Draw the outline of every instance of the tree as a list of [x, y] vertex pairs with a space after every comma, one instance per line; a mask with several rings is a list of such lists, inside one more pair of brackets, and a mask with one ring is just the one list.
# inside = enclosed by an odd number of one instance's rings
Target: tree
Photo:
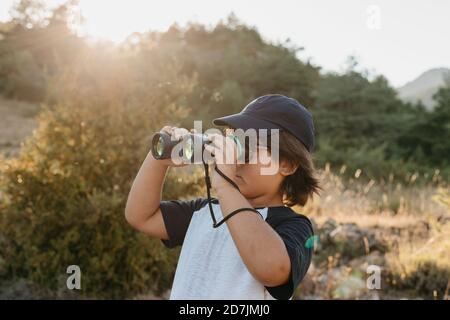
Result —
[[50, 10], [46, 5], [44, 0], [20, 0], [14, 4], [10, 11], [10, 14], [14, 23], [21, 26], [26, 29], [39, 28], [45, 27], [48, 23], [48, 19], [51, 15]]
[[240, 111], [246, 104], [258, 96], [270, 93], [279, 93], [288, 95], [297, 99], [308, 108], [313, 104], [313, 92], [319, 79], [318, 68], [302, 61], [297, 58], [299, 48], [278, 44], [270, 43], [264, 40], [256, 29], [247, 26], [240, 21], [232, 14], [227, 21], [219, 23], [211, 29], [199, 24], [190, 24], [184, 29], [174, 25], [165, 33], [152, 32], [139, 37], [141, 50], [139, 54], [148, 58], [157, 58], [163, 61], [175, 61], [181, 65], [182, 74], [189, 76], [196, 76], [198, 84], [189, 98], [192, 112], [182, 125], [192, 126], [193, 120], [202, 118], [209, 126], [213, 118]]
[[422, 164], [430, 166], [447, 167], [450, 165], [450, 161], [449, 157], [450, 151], [450, 86], [440, 88], [433, 98], [436, 102], [436, 107], [430, 112], [422, 111], [420, 117], [416, 117], [407, 131], [398, 138], [398, 147], [401, 151], [403, 156], [408, 159], [416, 160]]
[[[49, 99], [39, 118], [39, 128], [25, 144], [18, 158], [0, 161], [0, 243], [0, 280], [24, 278], [54, 292], [66, 285], [66, 268], [71, 265], [78, 265], [82, 271], [83, 290], [78, 293], [83, 297], [124, 298], [152, 291], [158, 294], [170, 287], [178, 251], [167, 251], [159, 241], [137, 232], [126, 223], [124, 215], [125, 203], [133, 180], [143, 160], [149, 151], [151, 135], [165, 124], [176, 124], [186, 114], [185, 101], [194, 84], [190, 78], [180, 76], [176, 67], [158, 65], [151, 61], [136, 61], [126, 55], [100, 51], [93, 51], [89, 57], [80, 57], [80, 61], [49, 80]], [[200, 168], [189, 170], [171, 170], [167, 178], [169, 189], [164, 191], [164, 198], [184, 198], [198, 193], [202, 188]]]
[[399, 151], [397, 142], [399, 137], [409, 128], [409, 124], [418, 117], [422, 109], [399, 100], [395, 91], [383, 76], [376, 76], [370, 79], [366, 71], [355, 71], [357, 63], [353, 57], [349, 62], [344, 74], [331, 73], [325, 74], [320, 81], [316, 94], [316, 101], [312, 110], [315, 118], [317, 145], [317, 159], [322, 166], [327, 162], [337, 166], [345, 165], [353, 169], [361, 169], [372, 177], [377, 177], [390, 170], [399, 170], [399, 166], [406, 168], [404, 162], [410, 160]]
[[68, 23], [71, 18], [72, 7], [76, 5], [76, 1], [69, 1], [51, 10], [46, 7], [43, 1], [29, 0], [21, 0], [11, 11], [12, 19], [2, 31], [2, 38], [0, 42], [0, 92], [9, 97], [25, 100], [42, 102], [45, 98], [47, 81], [47, 77], [55, 74], [67, 65], [73, 64], [74, 60], [86, 47], [84, 41], [75, 35], [69, 27]]

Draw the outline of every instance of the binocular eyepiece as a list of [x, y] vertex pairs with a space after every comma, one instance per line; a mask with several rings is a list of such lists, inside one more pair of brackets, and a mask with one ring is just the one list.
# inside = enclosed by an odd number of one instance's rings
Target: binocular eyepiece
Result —
[[[162, 159], [167, 159], [171, 158], [173, 151], [175, 147], [179, 148], [174, 155], [181, 157], [185, 162], [192, 163], [202, 163], [203, 159], [204, 145], [211, 143], [211, 141], [206, 134], [198, 134], [192, 133], [188, 134], [179, 140], [174, 140], [171, 135], [165, 132], [158, 132], [153, 135], [152, 140], [151, 152], [154, 158], [159, 160]], [[241, 157], [245, 152], [240, 141], [236, 135], [230, 134], [232, 135], [228, 135], [237, 145], [238, 157]]]

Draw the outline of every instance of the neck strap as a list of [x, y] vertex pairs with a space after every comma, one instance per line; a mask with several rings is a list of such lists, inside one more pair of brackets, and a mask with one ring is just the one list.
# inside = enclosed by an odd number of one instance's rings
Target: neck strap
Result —
[[[212, 200], [210, 191], [211, 189], [211, 182], [209, 174], [209, 169], [208, 165], [203, 160], [205, 175], [205, 180], [207, 192], [208, 204], [212, 220], [213, 220], [213, 228], [216, 228], [223, 224], [224, 222], [236, 214], [242, 211], [252, 211], [259, 214], [263, 218], [261, 214], [257, 210], [253, 208], [242, 208], [235, 210], [229, 214], [219, 222], [216, 220], [212, 206]], [[214, 170], [222, 177], [234, 187], [239, 191], [240, 190], [236, 183], [228, 177], [218, 168], [216, 164], [214, 164]]]

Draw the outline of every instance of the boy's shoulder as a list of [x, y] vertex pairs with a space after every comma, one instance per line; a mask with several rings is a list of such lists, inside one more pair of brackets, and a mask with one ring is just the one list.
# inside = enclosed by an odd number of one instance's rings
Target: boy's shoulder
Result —
[[306, 223], [308, 225], [312, 227], [312, 224], [308, 217], [302, 214], [298, 213], [291, 208], [286, 206], [279, 206], [275, 207], [268, 207], [268, 212], [266, 221], [274, 227], [284, 223], [291, 222], [295, 223], [296, 222]]

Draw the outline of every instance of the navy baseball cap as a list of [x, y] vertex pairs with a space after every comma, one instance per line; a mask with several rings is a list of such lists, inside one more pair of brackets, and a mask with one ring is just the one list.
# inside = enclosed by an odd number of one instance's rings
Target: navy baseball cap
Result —
[[212, 124], [220, 126], [228, 126], [235, 129], [241, 129], [245, 130], [250, 129], [277, 129], [287, 131], [293, 135], [302, 142], [308, 151], [312, 152], [314, 148], [314, 127], [312, 114], [302, 105], [296, 100], [280, 94], [268, 94], [260, 97], [250, 102], [240, 113], [214, 119]]

